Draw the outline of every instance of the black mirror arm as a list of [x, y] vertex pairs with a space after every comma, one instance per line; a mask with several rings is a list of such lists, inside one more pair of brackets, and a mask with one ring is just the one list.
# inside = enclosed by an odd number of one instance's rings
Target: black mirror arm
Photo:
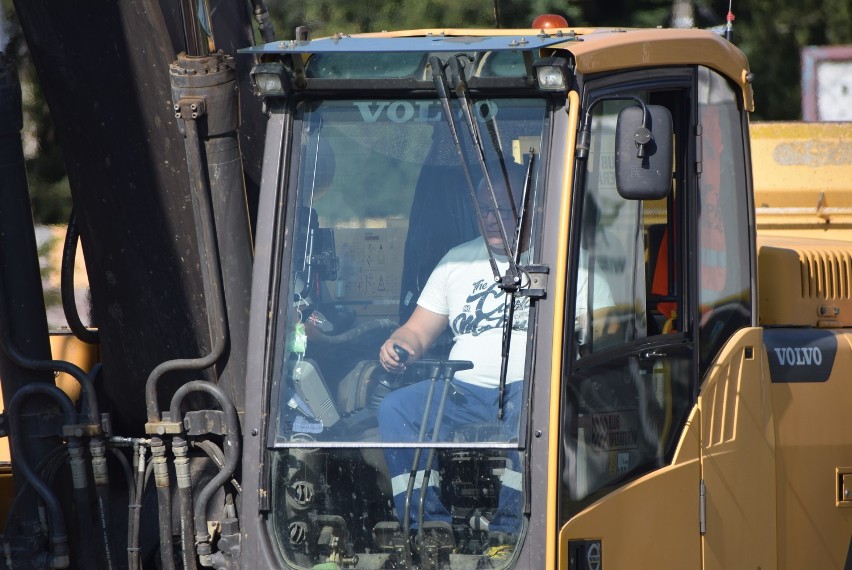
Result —
[[647, 127], [648, 111], [645, 102], [640, 97], [633, 95], [606, 95], [594, 99], [588, 104], [581, 127], [578, 134], [576, 146], [576, 154], [577, 158], [583, 159], [587, 158], [590, 146], [592, 113], [595, 106], [604, 101], [619, 100], [630, 100], [634, 101], [642, 108], [643, 116], [642, 126], [634, 133], [634, 139], [637, 145], [637, 158], [644, 158], [645, 152], [645, 145], [651, 141], [651, 132]]

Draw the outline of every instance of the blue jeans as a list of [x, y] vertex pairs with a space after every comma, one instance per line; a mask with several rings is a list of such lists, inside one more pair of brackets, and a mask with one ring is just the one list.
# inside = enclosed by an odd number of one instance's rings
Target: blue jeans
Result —
[[[453, 381], [446, 399], [438, 434], [434, 430], [445, 380], [437, 380], [432, 398], [424, 441], [450, 442], [456, 430], [466, 425], [482, 423], [497, 424], [499, 388], [486, 388], [459, 381]], [[427, 380], [394, 391], [383, 399], [378, 410], [379, 433], [382, 441], [399, 443], [417, 442], [431, 383]], [[519, 452], [511, 451], [508, 455], [506, 468], [503, 475], [497, 510], [489, 525], [489, 531], [519, 533], [521, 525], [522, 485], [522, 471]], [[416, 452], [410, 448], [386, 448], [384, 452], [392, 480], [394, 504], [400, 519], [405, 515], [405, 501], [410, 475]], [[489, 441], [516, 441], [522, 402], [523, 381], [506, 384], [503, 419], [498, 422], [503, 433], [497, 437], [489, 435]], [[441, 501], [438, 484], [438, 468], [433, 463], [424, 501], [424, 521], [438, 521], [451, 522], [450, 514]], [[415, 482], [409, 509], [409, 528], [417, 528], [420, 492], [429, 454], [429, 449], [421, 449]]]

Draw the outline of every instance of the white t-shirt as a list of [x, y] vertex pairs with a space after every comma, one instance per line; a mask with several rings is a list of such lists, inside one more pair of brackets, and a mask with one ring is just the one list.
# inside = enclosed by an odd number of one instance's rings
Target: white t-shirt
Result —
[[[478, 237], [449, 251], [432, 272], [418, 300], [418, 305], [432, 312], [448, 316], [455, 343], [448, 357], [453, 360], [470, 360], [475, 368], [455, 374], [458, 380], [485, 387], [498, 387], [500, 373], [505, 294], [495, 282], [484, 239]], [[516, 296], [512, 335], [506, 381], [510, 383], [523, 379], [529, 312], [529, 298]], [[501, 276], [509, 266], [506, 256], [495, 255]]]

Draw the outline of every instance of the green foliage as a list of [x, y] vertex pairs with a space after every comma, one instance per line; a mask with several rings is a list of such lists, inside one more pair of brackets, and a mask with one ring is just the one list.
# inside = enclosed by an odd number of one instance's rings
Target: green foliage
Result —
[[[463, 0], [271, 0], [267, 1], [279, 38], [291, 38], [297, 25], [307, 25], [315, 37], [341, 33], [372, 32], [395, 29], [489, 27], [509, 28], [529, 26], [535, 16], [545, 13], [557, 13], [567, 17], [572, 26], [650, 27], [671, 25], [673, 0]], [[848, 0], [736, 0], [732, 5], [737, 17], [735, 24], [735, 42], [748, 56], [755, 76], [756, 120], [791, 120], [801, 117], [800, 49], [809, 45], [836, 45], [852, 43], [852, 2]], [[70, 196], [62, 159], [46, 105], [38, 90], [34, 71], [15, 18], [11, 0], [0, 0], [6, 24], [3, 29], [12, 37], [8, 52], [18, 64], [25, 87], [32, 95], [25, 98], [25, 111], [29, 128], [25, 135], [29, 141], [34, 141], [37, 152], [28, 157], [27, 166], [35, 218], [38, 223], [65, 223], [70, 207]], [[707, 27], [725, 24], [728, 0], [693, 0], [696, 26]]]
[[71, 210], [71, 196], [69, 184], [65, 170], [64, 161], [47, 104], [41, 92], [32, 61], [14, 12], [10, 0], [3, 0], [0, 24], [5, 28], [1, 36], [7, 38], [6, 55], [16, 65], [21, 83], [25, 127], [22, 134], [26, 153], [26, 167], [35, 224], [66, 224]]
[[737, 13], [735, 41], [750, 59], [751, 68], [755, 75], [755, 119], [773, 120], [801, 118], [801, 48], [811, 45], [835, 45], [852, 43], [852, 4], [847, 0], [801, 0], [780, 2], [776, 0], [752, 0], [742, 4]]

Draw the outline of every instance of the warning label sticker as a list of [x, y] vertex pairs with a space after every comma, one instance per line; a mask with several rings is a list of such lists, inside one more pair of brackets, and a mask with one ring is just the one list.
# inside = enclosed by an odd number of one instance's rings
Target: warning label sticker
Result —
[[605, 452], [638, 448], [638, 430], [639, 420], [637, 410], [628, 410], [593, 414], [584, 417], [587, 423], [585, 431], [586, 445], [592, 450]]

